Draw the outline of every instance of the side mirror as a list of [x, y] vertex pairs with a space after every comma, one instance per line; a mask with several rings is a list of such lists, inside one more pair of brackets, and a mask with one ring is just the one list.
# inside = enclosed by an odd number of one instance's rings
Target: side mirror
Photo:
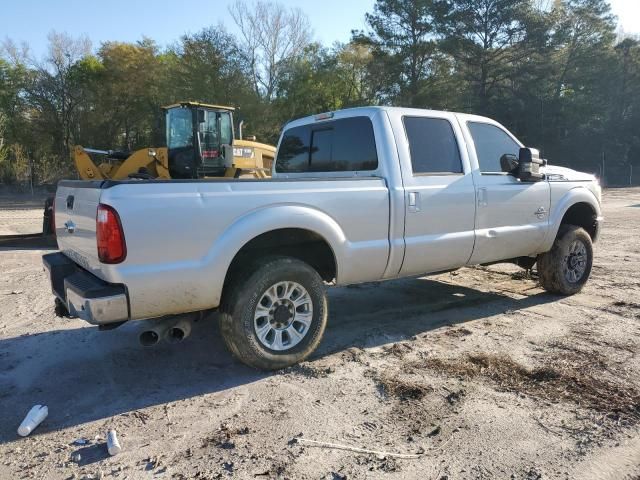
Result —
[[500, 157], [500, 161], [501, 171], [510, 174], [517, 175], [517, 171], [519, 164], [518, 160], [516, 156], [512, 154], [505, 154]]
[[533, 148], [520, 148], [518, 162], [519, 163], [518, 170], [518, 178], [524, 182], [534, 182], [542, 180], [545, 175], [539, 172], [540, 166], [545, 164], [544, 160], [540, 158], [539, 151]]

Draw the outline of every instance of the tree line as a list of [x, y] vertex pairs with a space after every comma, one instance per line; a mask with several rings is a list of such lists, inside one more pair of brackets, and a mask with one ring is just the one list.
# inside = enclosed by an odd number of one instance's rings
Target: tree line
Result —
[[237, 118], [245, 120], [245, 132], [256, 135], [260, 141], [275, 142], [284, 123], [314, 113], [364, 105], [392, 105], [466, 112], [489, 116], [503, 123], [527, 145], [538, 147], [552, 163], [603, 174], [608, 183], [628, 183], [633, 166], [640, 169], [640, 39], [617, 33], [617, 23], [606, 0], [378, 0], [366, 15], [366, 29], [352, 32], [351, 41], [327, 46], [313, 41], [309, 20], [302, 10], [267, 0], [238, 0], [229, 9], [240, 33], [234, 36], [219, 25], [181, 36], [174, 44], [161, 48], [151, 37], [132, 43], [106, 41], [93, 50], [88, 39], [54, 31], [49, 34], [48, 52], [42, 59], [33, 58], [27, 45], [18, 45], [10, 39], [3, 41], [0, 58], [0, 182], [8, 184], [32, 180], [39, 184], [76, 176], [69, 156], [74, 144], [97, 148], [132, 150], [162, 143], [159, 119], [160, 106], [184, 99], [240, 107]]

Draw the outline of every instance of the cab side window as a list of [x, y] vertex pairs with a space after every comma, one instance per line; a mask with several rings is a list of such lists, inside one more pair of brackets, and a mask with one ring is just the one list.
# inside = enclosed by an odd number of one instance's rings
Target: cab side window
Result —
[[450, 122], [445, 119], [422, 117], [402, 117], [410, 149], [412, 168], [414, 174], [458, 174], [463, 172], [459, 148]]
[[378, 161], [373, 128], [371, 121], [368, 117], [357, 116], [348, 118], [325, 122], [294, 127], [285, 131], [278, 150], [276, 162], [276, 173], [333, 172], [372, 171], [377, 169]]
[[305, 172], [309, 170], [310, 134], [310, 127], [306, 126], [295, 127], [286, 131], [280, 143], [277, 154], [276, 169], [277, 173]]
[[500, 163], [500, 158], [505, 154], [512, 154], [518, 156], [520, 147], [507, 133], [495, 125], [477, 122], [468, 122], [468, 127], [474, 142], [480, 169], [482, 173], [492, 173], [503, 172]]

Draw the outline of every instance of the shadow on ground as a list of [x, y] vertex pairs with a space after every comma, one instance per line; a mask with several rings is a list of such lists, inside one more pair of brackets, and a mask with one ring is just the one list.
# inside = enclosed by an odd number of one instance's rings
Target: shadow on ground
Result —
[[[271, 374], [253, 370], [234, 360], [224, 347], [215, 322], [210, 318], [195, 324], [191, 337], [178, 345], [161, 344], [151, 348], [140, 347], [136, 338], [142, 327], [141, 322], [133, 322], [111, 331], [99, 331], [94, 327], [64, 329], [0, 340], [0, 444], [15, 441], [17, 425], [32, 405], [40, 403], [48, 405], [50, 416], [34, 434], [65, 428], [159, 404], [226, 390], [238, 386], [261, 380]], [[384, 286], [374, 283], [330, 290], [330, 322], [324, 339], [314, 359], [351, 347], [370, 347], [396, 341], [446, 325], [459, 323], [553, 301], [557, 298], [543, 293], [516, 299], [496, 293], [489, 293], [422, 278], [385, 282]]]

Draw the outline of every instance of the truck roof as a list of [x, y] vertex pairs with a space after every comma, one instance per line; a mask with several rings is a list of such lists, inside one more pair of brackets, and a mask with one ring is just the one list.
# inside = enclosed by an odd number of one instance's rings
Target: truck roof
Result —
[[394, 106], [365, 106], [363, 107], [356, 107], [320, 113], [293, 120], [287, 123], [285, 127], [289, 128], [301, 125], [329, 120], [363, 115], [364, 116], [372, 116], [379, 112], [384, 111], [395, 114], [406, 115], [414, 115], [418, 114], [423, 115], [431, 113], [433, 114], [437, 113], [439, 114], [446, 113], [454, 115], [465, 121], [472, 120], [481, 121], [489, 123], [496, 123], [495, 121], [487, 117], [464, 113], [448, 111]]

